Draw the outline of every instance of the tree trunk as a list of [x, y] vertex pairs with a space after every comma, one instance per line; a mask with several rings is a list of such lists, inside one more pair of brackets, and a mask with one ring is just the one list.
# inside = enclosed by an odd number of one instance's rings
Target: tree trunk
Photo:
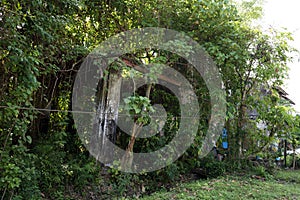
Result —
[[130, 170], [132, 168], [133, 156], [133, 149], [136, 137], [137, 137], [140, 132], [142, 127], [143, 127], [143, 124], [139, 123], [134, 123], [132, 131], [132, 134], [129, 142], [125, 153], [121, 161], [121, 165], [123, 169]]
[[237, 158], [240, 159], [243, 157], [243, 146], [244, 136], [243, 129], [245, 124], [244, 120], [246, 111], [245, 106], [241, 105], [239, 108], [239, 113], [237, 125], [237, 154]]
[[284, 140], [284, 166], [287, 167], [287, 140]]
[[295, 169], [296, 165], [296, 150], [294, 144], [293, 146], [293, 171]]
[[[134, 122], [134, 125], [133, 125], [131, 137], [129, 142], [125, 153], [123, 157], [122, 158], [121, 163], [121, 167], [126, 170], [130, 170], [132, 168], [133, 156], [133, 149], [136, 138], [142, 130], [143, 124], [141, 123]], [[150, 94], [152, 85], [150, 84], [149, 84], [146, 91], [146, 97], [149, 98], [150, 98]]]

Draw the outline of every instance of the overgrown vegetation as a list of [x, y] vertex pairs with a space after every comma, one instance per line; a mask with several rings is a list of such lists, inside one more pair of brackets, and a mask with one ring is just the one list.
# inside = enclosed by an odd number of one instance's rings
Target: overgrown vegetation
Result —
[[[214, 178], [239, 169], [251, 168], [252, 163], [248, 163], [248, 156], [262, 153], [272, 164], [277, 155], [268, 155], [268, 146], [279, 137], [287, 139], [296, 148], [299, 144], [299, 117], [292, 117], [289, 106], [282, 102], [274, 88], [282, 85], [288, 70], [287, 64], [290, 59], [290, 53], [294, 51], [287, 43], [292, 38], [290, 33], [274, 30], [270, 33], [265, 33], [258, 27], [253, 27], [249, 22], [260, 15], [260, 5], [254, 6], [254, 10], [245, 4], [247, 15], [237, 9], [236, 5], [229, 1], [192, 0], [148, 1], [133, 0], [99, 1], [72, 0], [68, 1], [24, 0], [2, 0], [0, 6], [0, 145], [0, 199], [77, 199], [138, 197], [163, 187], [167, 188], [183, 179], [183, 175], [197, 169], [201, 169], [205, 178]], [[214, 60], [221, 74], [226, 94], [227, 108], [226, 125], [230, 148], [224, 161], [220, 162], [211, 157], [199, 159], [199, 150], [207, 130], [211, 109], [209, 92], [201, 76], [182, 58], [169, 52], [156, 49], [142, 49], [127, 56], [132, 63], [155, 63], [166, 64], [181, 73], [191, 84], [198, 98], [200, 110], [199, 127], [194, 143], [177, 161], [160, 170], [141, 174], [127, 174], [114, 169], [105, 167], [91, 157], [77, 134], [71, 112], [73, 84], [80, 65], [91, 50], [111, 36], [124, 31], [143, 27], [162, 27], [186, 33], [200, 44]], [[220, 197], [240, 197], [237, 192], [243, 192], [250, 198], [268, 198], [299, 197], [298, 182], [287, 187], [273, 181], [267, 182], [246, 178], [226, 176], [212, 181], [202, 181], [185, 185], [186, 189], [174, 190], [165, 194], [167, 199], [192, 196], [205, 198]], [[136, 138], [130, 151], [149, 152], [160, 148], [172, 140], [180, 124], [180, 107], [175, 95], [168, 89], [154, 83], [148, 96], [145, 88], [140, 88], [135, 95], [125, 101], [128, 110], [134, 115], [140, 115], [144, 105], [151, 111], [154, 104], [161, 104], [166, 111], [166, 122], [155, 136], [145, 139]], [[126, 149], [130, 137], [120, 130], [115, 142], [118, 146]], [[259, 120], [268, 124], [269, 135], [254, 126]], [[270, 166], [256, 167], [259, 176], [267, 177]], [[258, 191], [263, 184], [266, 188], [275, 187], [279, 193], [269, 192], [263, 195]], [[259, 115], [254, 121], [248, 118], [247, 110], [256, 108]], [[274, 93], [261, 98], [260, 86]], [[135, 119], [143, 124], [149, 124], [149, 115]], [[160, 68], [149, 74], [149, 78], [155, 80]], [[299, 158], [293, 157], [296, 163], [300, 163]], [[157, 194], [156, 198], [163, 198], [162, 194]], [[224, 186], [229, 190], [223, 191]], [[257, 145], [258, 140], [262, 145]]]

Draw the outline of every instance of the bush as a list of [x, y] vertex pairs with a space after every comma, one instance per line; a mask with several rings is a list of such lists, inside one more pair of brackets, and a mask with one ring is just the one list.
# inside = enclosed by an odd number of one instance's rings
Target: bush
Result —
[[41, 199], [41, 194], [38, 183], [39, 174], [35, 167], [36, 160], [36, 156], [32, 153], [28, 153], [24, 147], [20, 146], [13, 146], [11, 153], [14, 156], [8, 156], [3, 153], [2, 158], [0, 162], [1, 169], [2, 169], [1, 173], [0, 184], [0, 193], [2, 193], [1, 198], [6, 199], [12, 198], [13, 199], [22, 199], [25, 197], [29, 199]]
[[205, 173], [208, 178], [215, 178], [224, 174], [227, 170], [227, 166], [226, 162], [223, 162], [215, 160], [212, 156], [208, 156], [200, 161], [202, 162], [201, 167], [202, 168], [203, 168]]
[[107, 186], [105, 186], [112, 189], [108, 191], [107, 190], [107, 194], [110, 198], [115, 197], [119, 198], [122, 197], [136, 196], [136, 197], [140, 196], [144, 191], [145, 193], [145, 184], [146, 186], [149, 179], [146, 178], [145, 174], [133, 174], [121, 172], [111, 167], [108, 171], [110, 175], [109, 181]]
[[[88, 157], [83, 154], [80, 154], [76, 156], [67, 154], [63, 149], [59, 149], [50, 144], [46, 142], [38, 145], [35, 150], [38, 156], [38, 161], [36, 165], [37, 169], [40, 173], [39, 182], [39, 186], [42, 191], [46, 194], [57, 194], [58, 196], [65, 195], [69, 193], [71, 189], [80, 192], [84, 190], [88, 185], [95, 183], [100, 170], [100, 165], [93, 159]], [[69, 188], [68, 192], [66, 192], [66, 188]]]
[[255, 175], [260, 176], [265, 178], [268, 177], [269, 174], [268, 173], [265, 167], [263, 166], [258, 166], [254, 168], [253, 171], [255, 174]]

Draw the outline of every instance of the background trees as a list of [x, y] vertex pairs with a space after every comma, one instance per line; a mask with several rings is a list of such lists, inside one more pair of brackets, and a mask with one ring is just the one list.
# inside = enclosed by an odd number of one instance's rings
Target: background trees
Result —
[[[54, 194], [55, 198], [62, 196], [66, 188], [72, 189], [82, 187], [89, 182], [100, 182], [104, 178], [98, 174], [99, 166], [88, 154], [77, 135], [70, 111], [73, 84], [76, 73], [86, 55], [102, 41], [117, 33], [135, 28], [146, 27], [162, 27], [184, 32], [200, 43], [214, 60], [222, 76], [226, 93], [228, 115], [226, 125], [229, 135], [230, 157], [238, 159], [243, 157], [243, 143], [249, 136], [260, 139], [264, 138], [261, 132], [255, 129], [246, 129], [249, 122], [247, 110], [256, 108], [260, 114], [259, 119], [268, 121], [268, 128], [276, 127], [276, 133], [280, 132], [277, 115], [267, 116], [271, 112], [277, 112], [278, 104], [269, 97], [260, 98], [260, 86], [271, 88], [282, 85], [287, 73], [287, 65], [290, 53], [293, 49], [288, 46], [288, 40], [292, 39], [290, 33], [282, 33], [272, 29], [270, 33], [265, 33], [258, 27], [253, 26], [248, 22], [259, 15], [259, 6], [251, 13], [239, 9], [230, 1], [193, 0], [189, 1], [177, 0], [163, 1], [159, 0], [149, 1], [130, 0], [122, 1], [84, 1], [2, 0], [0, 8], [1, 51], [0, 58], [0, 139], [1, 143], [0, 156], [0, 189], [3, 198], [40, 197], [42, 192], [46, 196]], [[186, 76], [197, 92], [202, 112], [198, 134], [193, 145], [177, 162], [155, 173], [145, 175], [157, 181], [172, 179], [177, 175], [201, 164], [197, 156], [208, 125], [207, 121], [210, 115], [209, 94], [202, 79], [185, 61], [170, 53], [152, 49], [161, 55], [159, 59], [152, 56], [152, 63], [157, 61], [169, 65]], [[142, 151], [162, 146], [171, 139], [178, 128], [178, 106], [169, 106], [175, 99], [170, 92], [159, 86], [154, 86], [149, 98], [152, 103], [162, 103], [168, 111], [166, 126], [164, 132], [165, 136], [136, 141], [135, 148]], [[136, 60], [141, 60], [146, 50], [129, 55]], [[126, 144], [128, 138], [123, 136], [117, 142], [121, 146]], [[138, 176], [121, 175], [131, 180]], [[145, 94], [143, 87], [139, 92]], [[113, 175], [119, 173], [112, 171]]]

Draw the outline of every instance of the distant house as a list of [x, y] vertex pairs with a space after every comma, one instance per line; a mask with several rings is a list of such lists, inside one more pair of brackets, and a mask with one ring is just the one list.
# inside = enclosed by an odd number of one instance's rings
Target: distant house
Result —
[[281, 87], [274, 87], [274, 88], [278, 93], [280, 96], [282, 100], [286, 101], [287, 104], [291, 105], [295, 105], [295, 104], [292, 100], [287, 97], [288, 93], [284, 91]]
[[[288, 95], [288, 93], [283, 89], [280, 87], [276, 86], [272, 88], [273, 90], [277, 91], [281, 99], [281, 103], [285, 105], [295, 105], [295, 104], [291, 99], [287, 97]], [[256, 109], [250, 109], [252, 110], [248, 110], [248, 114], [249, 118], [255, 120], [259, 114], [258, 113]], [[261, 95], [264, 96], [268, 95], [272, 95], [272, 91], [264, 88], [265, 87], [261, 87], [260, 92], [261, 90]]]
[[[276, 92], [277, 92], [280, 98], [280, 104], [283, 105], [295, 105], [295, 104], [289, 97], [288, 99], [288, 94], [285, 90], [280, 87], [274, 87], [271, 89], [267, 89], [264, 87], [262, 87], [259, 89], [261, 93], [261, 97], [268, 95], [272, 95], [274, 90]], [[265, 135], [265, 136], [269, 136], [270, 134], [269, 130], [268, 132], [268, 127], [267, 123], [263, 121], [258, 121], [260, 122], [256, 122], [256, 128], [257, 128], [262, 131]], [[250, 109], [246, 112], [248, 112], [248, 116], [250, 120], [256, 120], [259, 115], [258, 111], [254, 108], [255, 109]], [[244, 143], [244, 147], [247, 148], [249, 142], [256, 143], [258, 147], [259, 146], [261, 145], [259, 140], [257, 141], [245, 141]], [[277, 150], [279, 146], [279, 145], [274, 143], [270, 145], [270, 148], [274, 149], [272, 150]]]

